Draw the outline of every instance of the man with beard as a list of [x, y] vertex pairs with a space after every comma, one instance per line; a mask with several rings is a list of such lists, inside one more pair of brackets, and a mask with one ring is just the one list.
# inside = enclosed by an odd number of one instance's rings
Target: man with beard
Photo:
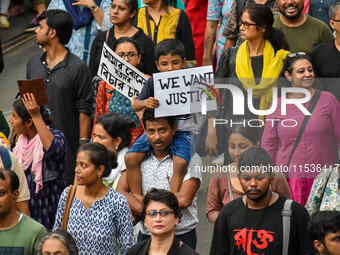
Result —
[[88, 141], [90, 124], [92, 96], [90, 72], [85, 63], [73, 54], [65, 46], [69, 41], [71, 37], [73, 28], [73, 21], [72, 16], [65, 11], [61, 10], [48, 10], [41, 14], [39, 18], [39, 26], [36, 31], [36, 42], [43, 47], [45, 52], [32, 56], [28, 62], [27, 69], [27, 79], [43, 78], [48, 99], [48, 106], [51, 110], [54, 120], [53, 128], [61, 130], [65, 136], [67, 141], [67, 147], [65, 177], [66, 183], [73, 183], [76, 154], [79, 145]]
[[303, 52], [310, 56], [314, 48], [319, 44], [323, 42], [331, 40], [334, 38], [330, 29], [325, 23], [317, 19], [302, 13], [304, 6], [304, 0], [275, 0], [278, 2], [279, 8], [281, 14], [275, 17], [273, 27], [279, 28], [283, 31], [290, 46], [290, 50], [292, 53]]
[[314, 243], [315, 248], [319, 251], [317, 254], [324, 255], [340, 255], [340, 211], [323, 211], [322, 212], [318, 212], [311, 216], [311, 219], [309, 223], [309, 232], [310, 236]]
[[[273, 254], [277, 255], [282, 254], [283, 244], [283, 210], [286, 198], [268, 189], [274, 176], [272, 164], [270, 155], [263, 148], [257, 147], [252, 147], [244, 152], [241, 156], [239, 162], [239, 172], [238, 177], [245, 195], [244, 196], [229, 203], [222, 208], [216, 221], [213, 236], [210, 253], [212, 255], [226, 254], [230, 255], [235, 254]], [[306, 254], [310, 254], [313, 250], [312, 242], [306, 234], [309, 216], [305, 208], [296, 202], [292, 202], [290, 213], [290, 226], [288, 254], [292, 255], [297, 254], [301, 255]]]

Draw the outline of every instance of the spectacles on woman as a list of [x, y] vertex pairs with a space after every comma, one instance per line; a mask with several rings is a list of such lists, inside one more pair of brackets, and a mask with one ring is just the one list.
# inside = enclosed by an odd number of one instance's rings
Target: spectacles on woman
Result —
[[258, 25], [255, 23], [251, 23], [245, 22], [241, 20], [239, 22], [239, 26], [240, 28], [243, 24], [244, 26], [244, 28], [249, 29], [249, 27], [253, 25]]
[[340, 22], [340, 20], [330, 19], [335, 22]]
[[169, 215], [174, 213], [171, 211], [159, 210], [161, 211], [151, 210], [146, 212], [146, 216], [153, 218], [155, 218], [159, 213], [160, 217], [162, 217], [163, 218], [168, 216]]
[[126, 57], [130, 60], [135, 60], [137, 55], [139, 54], [131, 53], [118, 53], [117, 55], [122, 58], [125, 58]]
[[298, 52], [296, 53], [292, 53], [287, 56], [291, 58], [298, 56], [304, 56], [308, 55], [304, 52]]

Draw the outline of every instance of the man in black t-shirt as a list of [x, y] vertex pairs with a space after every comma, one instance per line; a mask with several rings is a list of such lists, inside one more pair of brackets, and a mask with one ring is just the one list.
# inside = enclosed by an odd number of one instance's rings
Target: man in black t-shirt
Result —
[[[269, 190], [270, 184], [274, 176], [272, 172], [272, 162], [269, 154], [263, 148], [253, 147], [244, 152], [241, 156], [239, 162], [239, 180], [245, 195], [225, 205], [220, 212], [215, 225], [210, 254], [212, 255], [225, 254], [229, 255], [234, 254], [242, 254], [253, 255], [257, 254], [272, 255], [277, 255], [282, 254], [283, 242], [283, 225], [282, 212], [286, 199], [276, 193]], [[313, 245], [307, 234], [308, 232], [307, 228], [309, 216], [305, 208], [296, 202], [292, 202], [291, 209], [289, 242], [288, 255], [299, 254], [299, 255], [310, 254], [313, 252]]]

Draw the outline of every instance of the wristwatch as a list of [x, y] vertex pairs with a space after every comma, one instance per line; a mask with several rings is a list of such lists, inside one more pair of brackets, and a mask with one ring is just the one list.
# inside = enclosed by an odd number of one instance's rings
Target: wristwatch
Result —
[[85, 144], [89, 142], [89, 140], [84, 138], [80, 138], [79, 141], [79, 145]]
[[99, 6], [95, 3], [94, 5], [90, 7], [91, 12], [92, 12]]

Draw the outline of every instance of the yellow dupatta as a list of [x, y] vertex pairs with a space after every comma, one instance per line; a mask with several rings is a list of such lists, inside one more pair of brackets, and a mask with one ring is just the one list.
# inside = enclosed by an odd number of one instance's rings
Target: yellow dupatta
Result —
[[[260, 98], [260, 110], [265, 110], [269, 108], [272, 101], [272, 88], [277, 86], [276, 82], [281, 72], [283, 65], [283, 61], [291, 52], [282, 49], [278, 50], [275, 55], [274, 49], [270, 43], [269, 40], [265, 40], [265, 46], [263, 52], [263, 68], [262, 75], [260, 83], [256, 85], [249, 55], [248, 41], [246, 39], [240, 46], [237, 52], [236, 59], [236, 73], [243, 86], [246, 91], [248, 91], [248, 88], [252, 88], [254, 98]], [[264, 120], [264, 116], [260, 116], [261, 119]]]

